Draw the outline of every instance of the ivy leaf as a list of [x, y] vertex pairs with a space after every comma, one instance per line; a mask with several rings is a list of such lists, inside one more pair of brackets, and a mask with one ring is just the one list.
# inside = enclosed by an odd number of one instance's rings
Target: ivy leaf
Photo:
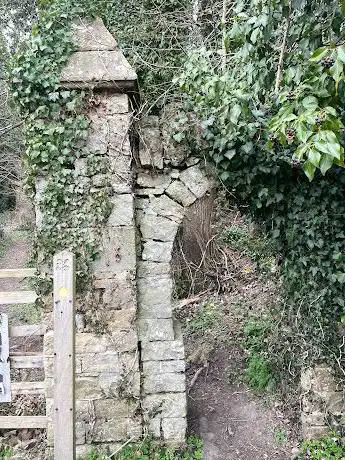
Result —
[[185, 136], [184, 133], [180, 132], [175, 134], [174, 133], [173, 138], [174, 140], [179, 143], [183, 140]]
[[230, 160], [236, 155], [236, 151], [237, 150], [233, 149], [231, 150], [230, 150], [225, 153], [224, 152], [224, 156]]
[[242, 110], [240, 105], [238, 104], [237, 104], [233, 106], [230, 111], [230, 120], [233, 124], [237, 124], [238, 120]]
[[330, 72], [331, 76], [332, 76], [336, 83], [337, 88], [338, 86], [342, 76], [343, 70], [343, 64], [340, 60], [336, 60], [333, 66], [331, 67]]
[[337, 47], [337, 57], [344, 65], [345, 61], [345, 45], [340, 45], [342, 46]]
[[312, 62], [317, 62], [321, 60], [328, 52], [328, 48], [326, 47], [320, 47], [322, 48], [318, 48], [312, 55], [309, 60]]
[[303, 166], [303, 169], [305, 173], [309, 180], [310, 181], [312, 181], [314, 177], [316, 169], [316, 166], [311, 163], [312, 162], [306, 161]]
[[345, 0], [340, 0], [341, 12], [344, 17], [345, 15]]

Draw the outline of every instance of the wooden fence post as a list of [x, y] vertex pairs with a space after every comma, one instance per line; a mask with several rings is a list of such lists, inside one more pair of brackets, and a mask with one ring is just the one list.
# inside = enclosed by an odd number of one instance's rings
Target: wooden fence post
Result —
[[54, 260], [54, 373], [54, 460], [75, 460], [75, 368], [75, 292], [75, 259], [73, 254], [67, 251], [63, 251], [55, 255]]

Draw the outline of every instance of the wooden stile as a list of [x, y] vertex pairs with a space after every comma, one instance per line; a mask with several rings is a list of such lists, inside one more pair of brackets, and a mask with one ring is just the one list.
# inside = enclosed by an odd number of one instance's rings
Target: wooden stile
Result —
[[19, 278], [21, 279], [34, 276], [36, 272], [36, 269], [32, 268], [29, 268], [25, 269], [0, 269], [0, 279], [7, 278]]
[[9, 329], [9, 336], [12, 337], [25, 337], [38, 336], [42, 336], [44, 335], [46, 331], [46, 327], [41, 324], [33, 324], [35, 325], [30, 325], [10, 326]]
[[34, 303], [37, 299], [37, 295], [35, 291], [18, 291], [16, 292], [0, 292], [0, 305], [21, 304], [30, 304]]
[[0, 416], [0, 429], [13, 429], [34, 428], [32, 429], [39, 428], [47, 428], [48, 418], [45, 416]]
[[32, 382], [23, 381], [21, 382], [12, 382], [11, 387], [12, 393], [12, 397], [17, 396], [15, 395], [41, 394], [45, 394], [45, 383], [44, 381]]
[[19, 369], [38, 368], [43, 368], [44, 366], [44, 362], [43, 355], [39, 354], [27, 354], [19, 353], [18, 355], [12, 353], [10, 356], [10, 361], [11, 367]]
[[74, 354], [75, 334], [75, 261], [74, 254], [64, 251], [54, 256], [54, 377], [54, 460], [75, 460], [75, 403], [74, 399], [75, 387], [75, 381], [74, 377], [75, 369], [75, 358]]

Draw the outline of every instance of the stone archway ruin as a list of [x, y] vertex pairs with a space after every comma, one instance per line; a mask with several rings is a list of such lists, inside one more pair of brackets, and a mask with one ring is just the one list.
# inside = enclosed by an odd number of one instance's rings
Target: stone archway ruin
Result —
[[[95, 103], [89, 108], [90, 132], [87, 145], [90, 150], [106, 160], [109, 165], [108, 181], [101, 175], [88, 172], [87, 158], [82, 157], [75, 161], [74, 167], [83, 181], [91, 181], [93, 187], [100, 189], [110, 181], [111, 189], [112, 212], [102, 232], [102, 249], [93, 269], [92, 299], [94, 310], [106, 325], [102, 335], [89, 324], [90, 310], [82, 304], [77, 315], [76, 354], [76, 431], [77, 455], [85, 454], [93, 443], [107, 445], [114, 449], [128, 439], [139, 439], [144, 432], [150, 431], [154, 437], [176, 444], [184, 442], [186, 431], [186, 396], [184, 346], [178, 323], [173, 319], [171, 261], [174, 241], [179, 227], [189, 207], [207, 194], [213, 186], [196, 158], [188, 158], [164, 142], [156, 117], [150, 117], [142, 123], [138, 153], [131, 142], [133, 115], [132, 100], [136, 90], [136, 75], [119, 49], [116, 42], [100, 20], [90, 22], [81, 20], [74, 24], [73, 30], [78, 50], [72, 56], [61, 77], [61, 86], [68, 88], [89, 88], [94, 91]], [[52, 391], [53, 331], [49, 327], [44, 339], [47, 409], [53, 411]], [[46, 178], [37, 179], [36, 212], [38, 228], [45, 217], [39, 206]], [[48, 446], [53, 444], [53, 425], [48, 428]]]

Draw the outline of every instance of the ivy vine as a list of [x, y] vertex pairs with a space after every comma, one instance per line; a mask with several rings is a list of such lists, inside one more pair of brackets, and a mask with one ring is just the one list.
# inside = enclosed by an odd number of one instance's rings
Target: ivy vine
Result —
[[[8, 78], [14, 100], [25, 122], [26, 151], [24, 156], [25, 174], [25, 188], [32, 198], [36, 198], [38, 207], [42, 215], [42, 221], [37, 231], [36, 248], [38, 260], [41, 265], [51, 265], [52, 257], [55, 252], [64, 249], [69, 249], [77, 255], [77, 286], [82, 287], [88, 281], [90, 274], [90, 266], [99, 250], [101, 229], [109, 214], [110, 208], [107, 185], [107, 166], [102, 158], [87, 148], [87, 141], [90, 123], [85, 114], [91, 95], [84, 91], [69, 90], [61, 87], [59, 81], [61, 72], [75, 48], [71, 31], [71, 23], [77, 16], [85, 14], [84, 6], [65, 0], [53, 2], [45, 2], [41, 10], [39, 23], [33, 29], [31, 41], [27, 50], [14, 56], [9, 65]], [[100, 174], [105, 178], [102, 184], [95, 183], [93, 177]], [[86, 168], [77, 167], [76, 162], [83, 157], [86, 162]]]
[[174, 137], [176, 141], [189, 143], [191, 149], [209, 158], [217, 165], [220, 179], [229, 191], [229, 197], [246, 206], [255, 220], [261, 224], [277, 242], [284, 257], [281, 275], [284, 298], [272, 313], [274, 327], [264, 351], [276, 368], [282, 371], [283, 378], [297, 377], [301, 368], [316, 362], [334, 362], [337, 369], [344, 364], [341, 335], [344, 318], [345, 246], [344, 217], [345, 176], [344, 167], [345, 37], [344, 2], [313, 0], [257, 0], [249, 2], [236, 0], [221, 43], [190, 54], [178, 82], [185, 101], [185, 114]]

